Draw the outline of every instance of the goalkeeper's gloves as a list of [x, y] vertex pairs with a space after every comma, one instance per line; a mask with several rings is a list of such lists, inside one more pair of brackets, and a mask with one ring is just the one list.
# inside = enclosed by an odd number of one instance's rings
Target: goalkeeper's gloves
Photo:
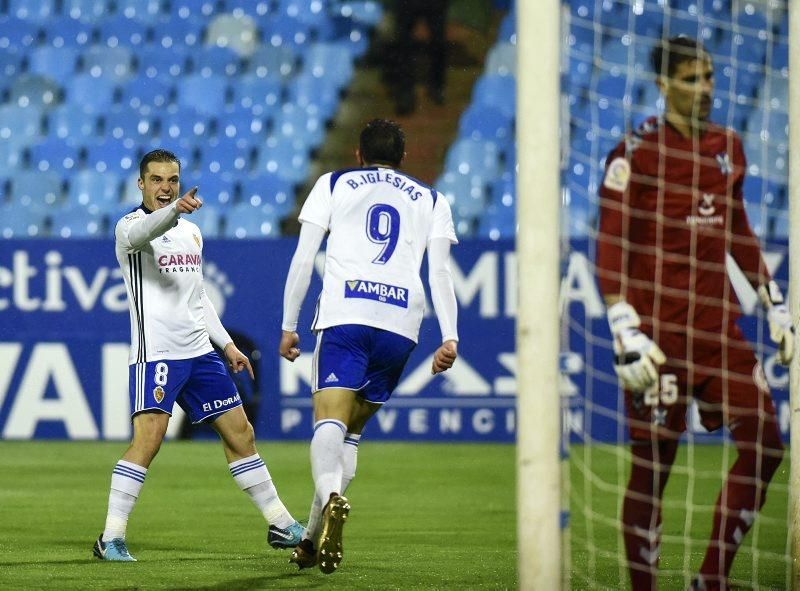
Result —
[[639, 330], [641, 323], [640, 319], [634, 308], [623, 300], [609, 307], [607, 313], [609, 324], [614, 340], [614, 368], [619, 380], [625, 389], [636, 392], [645, 391], [658, 382], [658, 366], [666, 362], [666, 357], [662, 350], [645, 334]]
[[778, 345], [777, 358], [778, 362], [783, 365], [789, 365], [793, 357], [795, 329], [792, 321], [791, 314], [785, 303], [780, 289], [774, 281], [770, 281], [768, 284], [759, 286], [758, 295], [767, 312], [771, 340]]

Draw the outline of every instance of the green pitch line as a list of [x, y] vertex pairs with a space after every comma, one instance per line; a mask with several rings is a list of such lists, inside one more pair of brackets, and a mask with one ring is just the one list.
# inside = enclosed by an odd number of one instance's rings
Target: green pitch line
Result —
[[[140, 562], [121, 564], [99, 562], [91, 557], [91, 546], [104, 525], [111, 469], [126, 447], [123, 443], [0, 442], [0, 590], [27, 590], [156, 589], [240, 591], [323, 588], [357, 590], [516, 589], [515, 451], [512, 445], [385, 444], [364, 440], [359, 451], [358, 472], [348, 494], [353, 508], [344, 534], [345, 556], [340, 571], [327, 577], [316, 570], [300, 572], [288, 564], [289, 552], [272, 550], [266, 544], [266, 527], [258, 511], [232, 481], [220, 445], [209, 442], [167, 442], [149, 471], [144, 489], [128, 525], [128, 548]], [[312, 492], [307, 443], [260, 442], [259, 447], [285, 503], [298, 519], [306, 520]]]

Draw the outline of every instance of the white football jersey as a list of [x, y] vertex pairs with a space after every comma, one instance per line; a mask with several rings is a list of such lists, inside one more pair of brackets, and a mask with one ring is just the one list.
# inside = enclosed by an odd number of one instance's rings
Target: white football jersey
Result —
[[213, 350], [206, 327], [203, 303], [202, 238], [199, 228], [195, 224], [179, 217], [176, 225], [150, 241], [138, 251], [132, 246], [128, 236], [131, 229], [148, 215], [141, 207], [118, 221], [115, 231], [115, 251], [126, 284], [131, 320], [131, 344], [129, 364], [166, 359], [187, 359], [205, 354]]
[[300, 212], [299, 221], [316, 224], [329, 231], [323, 280], [323, 289], [318, 304], [313, 330], [344, 324], [361, 324], [391, 331], [416, 342], [425, 306], [425, 296], [420, 275], [420, 267], [428, 242], [434, 238], [445, 238], [457, 244], [450, 207], [445, 197], [418, 180], [394, 169], [381, 167], [369, 167], [337, 171], [320, 176]]

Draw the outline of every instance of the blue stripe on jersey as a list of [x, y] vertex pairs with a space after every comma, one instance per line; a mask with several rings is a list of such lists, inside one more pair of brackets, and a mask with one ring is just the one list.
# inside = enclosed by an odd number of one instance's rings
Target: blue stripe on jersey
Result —
[[330, 190], [332, 194], [335, 184], [342, 175], [350, 172], [361, 171], [372, 171], [377, 170], [377, 167], [362, 168], [360, 167], [352, 167], [332, 172], [330, 180]]
[[344, 442], [346, 444], [351, 445], [356, 447], [359, 445], [359, 441], [360, 440], [349, 437], [345, 437]]
[[403, 171], [398, 170], [394, 170], [395, 173], [399, 174], [416, 183], [422, 187], [430, 191], [434, 197], [434, 201], [436, 198], [436, 193], [432, 186], [425, 182], [415, 177], [410, 175]]
[[232, 476], [237, 476], [243, 473], [266, 466], [261, 458], [257, 458], [255, 459], [236, 466], [230, 469]]
[[[330, 184], [330, 189], [332, 193], [335, 186], [340, 177], [345, 174], [350, 172], [365, 171], [375, 171], [379, 170], [379, 167], [353, 167], [349, 168], [341, 169], [331, 173]], [[391, 168], [389, 169], [394, 173], [403, 176], [424, 188], [430, 191], [432, 195], [434, 206], [438, 197], [438, 193], [432, 186], [425, 182], [400, 170]]]
[[117, 464], [111, 473], [121, 476], [126, 477], [139, 482], [143, 483], [146, 476], [142, 473], [135, 471], [129, 469], [124, 466]]

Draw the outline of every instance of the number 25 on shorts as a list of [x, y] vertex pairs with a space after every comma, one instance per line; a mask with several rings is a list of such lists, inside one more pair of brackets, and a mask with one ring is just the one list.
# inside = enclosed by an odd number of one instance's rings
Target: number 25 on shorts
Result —
[[669, 406], [675, 403], [678, 397], [678, 391], [677, 376], [674, 374], [662, 374], [658, 383], [644, 393], [644, 404], [648, 406], [658, 406], [662, 404], [665, 406]]

